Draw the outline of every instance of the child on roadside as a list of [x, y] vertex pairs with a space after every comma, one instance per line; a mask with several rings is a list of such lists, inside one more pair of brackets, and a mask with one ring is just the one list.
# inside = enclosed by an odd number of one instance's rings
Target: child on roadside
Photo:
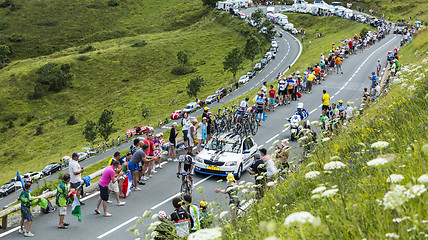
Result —
[[205, 201], [200, 201], [200, 219], [201, 227], [202, 229], [209, 228], [211, 227], [212, 223], [212, 216], [211, 212], [208, 211], [207, 207], [208, 203]]
[[[30, 207], [30, 202], [36, 199], [39, 199], [39, 197], [33, 198], [31, 198], [29, 191], [31, 187], [31, 182], [26, 182], [24, 188], [19, 197], [19, 199], [21, 202], [21, 219], [19, 233], [23, 233], [25, 237], [32, 237], [35, 235], [30, 232], [30, 230], [32, 223], [33, 218]], [[25, 231], [23, 227], [25, 219], [28, 223], [27, 230]]]

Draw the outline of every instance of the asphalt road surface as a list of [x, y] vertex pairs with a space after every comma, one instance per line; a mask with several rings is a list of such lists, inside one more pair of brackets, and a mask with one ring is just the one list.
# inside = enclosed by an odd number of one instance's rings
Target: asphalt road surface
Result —
[[[69, 210], [65, 220], [71, 224], [68, 230], [57, 229], [58, 219], [57, 212], [35, 218], [32, 227], [32, 232], [36, 235], [35, 239], [50, 239], [71, 237], [78, 239], [135, 239], [134, 234], [125, 231], [147, 210], [157, 211], [164, 210], [169, 214], [173, 211], [171, 200], [178, 192], [181, 181], [174, 176], [177, 171], [177, 162], [167, 162], [163, 167], [146, 185], [142, 186], [143, 192], [133, 192], [125, 201], [126, 205], [120, 207], [110, 203], [107, 210], [114, 215], [110, 219], [95, 214], [94, 210], [98, 195], [90, 196], [83, 201], [87, 204], [82, 207], [82, 223], [77, 222], [77, 218], [71, 215]], [[387, 51], [391, 50], [398, 44], [400, 39], [391, 34], [383, 40], [368, 48], [362, 53], [351, 56], [343, 62], [343, 68], [344, 74], [330, 74], [322, 84], [313, 86], [312, 94], [304, 94], [300, 101], [304, 103], [306, 108], [310, 114], [309, 120], [318, 120], [321, 110], [321, 102], [322, 90], [326, 89], [331, 97], [331, 103], [339, 100], [348, 101], [355, 101], [361, 98], [363, 88], [370, 86], [370, 81], [367, 77], [375, 70], [377, 59], [386, 59]], [[285, 34], [280, 43], [280, 50], [275, 60], [247, 84], [236, 91], [230, 96], [224, 98], [224, 102], [228, 101], [237, 96], [244, 95], [248, 91], [260, 86], [262, 81], [272, 81], [278, 72], [286, 69], [298, 52], [294, 39]], [[292, 101], [292, 104], [278, 107], [275, 112], [270, 112], [266, 121], [262, 123], [257, 134], [254, 138], [259, 146], [270, 147], [275, 140], [290, 137], [289, 131], [282, 126], [287, 123], [285, 119], [294, 113], [297, 103]], [[228, 201], [226, 195], [213, 193], [215, 188], [227, 186], [225, 182], [218, 183], [219, 177], [200, 175], [194, 175], [195, 188], [200, 186], [204, 187], [203, 197], [196, 190], [193, 195], [193, 202], [197, 204], [201, 200], [214, 201], [221, 204], [222, 209], [218, 211], [227, 210]], [[99, 155], [82, 163], [83, 166], [96, 162], [111, 155], [114, 151], [110, 151]], [[0, 236], [9, 239], [22, 239], [16, 228]], [[294, 153], [303, 152], [294, 141], [291, 145]], [[253, 177], [248, 174], [243, 174], [241, 181], [254, 181]], [[145, 232], [147, 227], [139, 225], [141, 234]], [[121, 145], [117, 150], [128, 148], [129, 144]], [[143, 223], [148, 225], [152, 220], [144, 218]], [[291, 48], [287, 47], [287, 40]], [[200, 112], [191, 115], [202, 114]], [[112, 194], [110, 199], [114, 201]], [[282, 64], [281, 59], [285, 59]]]

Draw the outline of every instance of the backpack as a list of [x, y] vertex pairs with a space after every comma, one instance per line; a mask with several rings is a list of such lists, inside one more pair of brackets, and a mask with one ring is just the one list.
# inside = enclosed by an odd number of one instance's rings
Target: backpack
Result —
[[45, 214], [51, 213], [55, 211], [56, 211], [56, 207], [53, 207], [53, 206], [50, 201], [47, 201], [47, 208], [43, 209], [42, 207], [42, 212]]

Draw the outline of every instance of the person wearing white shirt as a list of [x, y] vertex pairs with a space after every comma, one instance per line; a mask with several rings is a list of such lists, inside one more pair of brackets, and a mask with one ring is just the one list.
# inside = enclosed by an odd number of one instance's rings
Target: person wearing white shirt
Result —
[[272, 157], [267, 154], [267, 150], [264, 148], [262, 148], [259, 150], [262, 157], [262, 160], [266, 163], [267, 177], [268, 181], [271, 180], [278, 171], [272, 158]]
[[[75, 153], [72, 154], [72, 158], [70, 161], [69, 165], [70, 183], [70, 188], [79, 189], [77, 188], [81, 186], [81, 181], [82, 181], [81, 177], [81, 173], [84, 171], [84, 167], [83, 169], [78, 162], [79, 156], [79, 154], [75, 152]], [[76, 195], [80, 202], [81, 191], [82, 193], [82, 188], [78, 188], [80, 189], [76, 192]], [[83, 202], [81, 202], [81, 205], [84, 205]]]

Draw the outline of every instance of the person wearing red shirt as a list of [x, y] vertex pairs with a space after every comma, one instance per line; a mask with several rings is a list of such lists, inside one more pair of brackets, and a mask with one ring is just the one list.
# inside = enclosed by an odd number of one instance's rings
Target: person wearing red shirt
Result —
[[272, 110], [275, 111], [275, 99], [276, 89], [275, 91], [273, 85], [270, 85], [270, 89], [268, 93], [269, 93], [269, 110], [271, 106], [272, 108]]
[[[146, 144], [149, 146], [148, 148], [145, 152], [146, 155], [146, 159], [150, 161], [151, 162], [148, 162], [144, 163], [143, 168], [143, 175], [142, 179], [145, 180], [147, 180], [152, 177], [151, 175], [154, 163], [155, 158], [154, 157], [154, 145], [153, 141], [154, 137], [152, 132], [150, 130], [149, 132], [147, 132], [146, 137], [142, 142], [141, 140], [140, 145]], [[146, 176], [146, 172], [147, 170], [147, 174]]]

